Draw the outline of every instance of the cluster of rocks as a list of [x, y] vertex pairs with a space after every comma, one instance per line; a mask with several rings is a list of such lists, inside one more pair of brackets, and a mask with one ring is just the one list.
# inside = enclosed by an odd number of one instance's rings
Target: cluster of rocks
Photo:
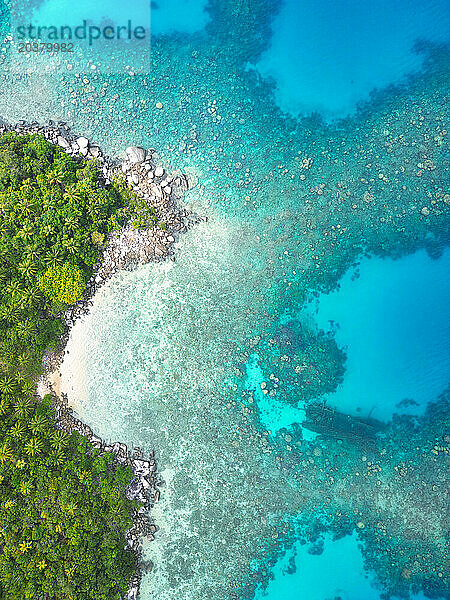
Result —
[[[118, 269], [125, 269], [152, 261], [160, 261], [169, 257], [174, 260], [174, 245], [180, 236], [201, 219], [180, 206], [178, 202], [189, 186], [188, 178], [180, 172], [169, 174], [160, 166], [156, 166], [153, 160], [153, 149], [147, 151], [138, 147], [129, 147], [126, 151], [127, 156], [120, 165], [120, 170], [124, 175], [128, 184], [145, 202], [149, 208], [153, 209], [155, 216], [155, 226], [150, 229], [136, 230], [131, 223], [127, 223], [121, 230], [110, 235], [103, 256], [103, 260], [96, 270], [95, 281], [88, 282], [88, 286], [96, 286], [100, 285]], [[111, 180], [117, 170], [117, 166], [104, 163], [103, 172], [106, 182]]]
[[188, 177], [179, 171], [169, 173], [157, 162], [154, 149], [147, 150], [133, 146], [126, 149], [126, 155], [121, 161], [105, 156], [99, 146], [92, 144], [87, 137], [73, 135], [65, 122], [50, 122], [46, 126], [22, 121], [15, 125], [0, 124], [0, 134], [7, 131], [13, 131], [19, 134], [40, 133], [53, 144], [58, 145], [68, 154], [76, 158], [88, 160], [95, 159], [101, 164], [103, 181], [107, 186], [118, 173], [123, 175], [129, 187], [154, 211], [155, 225], [148, 229], [136, 229], [129, 221], [122, 229], [109, 234], [101, 262], [94, 267], [94, 276], [87, 282], [87, 294], [84, 301], [66, 313], [66, 323], [70, 328], [79, 316], [88, 312], [91, 303], [89, 299], [101, 285], [119, 270], [130, 269], [139, 264], [170, 259], [175, 260], [175, 245], [180, 235], [206, 217], [199, 217], [180, 205], [180, 200], [190, 185]]
[[[97, 159], [101, 165], [104, 183], [109, 184], [118, 171], [123, 173], [129, 186], [155, 211], [155, 226], [150, 229], [136, 230], [130, 221], [120, 230], [109, 235], [101, 262], [94, 269], [94, 274], [88, 283], [85, 299], [64, 314], [66, 328], [61, 340], [61, 352], [46, 356], [44, 361], [47, 372], [60, 368], [71, 327], [80, 316], [88, 312], [92, 303], [91, 298], [97, 289], [119, 269], [130, 269], [139, 264], [170, 258], [174, 261], [174, 246], [180, 234], [207, 217], [198, 217], [180, 206], [178, 202], [189, 187], [189, 182], [186, 176], [180, 172], [168, 173], [154, 159], [154, 151], [136, 147], [128, 147], [123, 161], [115, 161], [105, 156], [99, 147], [92, 144], [87, 137], [73, 135], [65, 122], [60, 121], [56, 123], [51, 121], [46, 125], [21, 121], [12, 126], [0, 120], [0, 134], [10, 131], [23, 135], [31, 133], [40, 133], [53, 144], [58, 145], [67, 153], [80, 160]], [[117, 463], [130, 466], [134, 474], [134, 479], [126, 491], [127, 497], [141, 502], [142, 506], [134, 515], [132, 528], [127, 533], [127, 544], [140, 560], [141, 569], [132, 582], [126, 600], [136, 600], [139, 592], [140, 577], [143, 571], [150, 571], [153, 564], [141, 560], [142, 547], [139, 540], [143, 535], [153, 541], [157, 528], [149, 519], [149, 510], [159, 499], [157, 465], [152, 451], [146, 459], [139, 448], [129, 451], [125, 444], [117, 443], [109, 444], [95, 435], [89, 427], [77, 418], [68, 404], [68, 397], [63, 392], [59, 396], [52, 392], [52, 398], [58, 427], [67, 432], [77, 431], [88, 438], [91, 444], [102, 453], [113, 452]], [[47, 386], [52, 389], [51, 382], [47, 381]]]
[[[74, 144], [77, 138], [73, 135], [65, 122], [59, 121], [56, 123], [50, 120], [47, 125], [42, 125], [35, 121], [30, 123], [23, 120], [18, 121], [16, 124], [12, 125], [5, 122], [0, 117], [0, 134], [10, 131], [20, 135], [40, 133], [47, 139], [54, 144], [58, 144], [58, 137], [64, 138], [67, 142], [68, 146]], [[79, 146], [74, 146], [74, 154], [77, 147]]]

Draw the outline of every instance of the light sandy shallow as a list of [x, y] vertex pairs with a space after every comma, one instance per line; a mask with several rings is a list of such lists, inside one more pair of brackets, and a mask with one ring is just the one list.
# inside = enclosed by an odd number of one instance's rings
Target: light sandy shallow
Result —
[[87, 377], [85, 357], [84, 328], [82, 320], [77, 321], [76, 331], [72, 330], [66, 348], [61, 365], [54, 370], [42, 376], [38, 383], [37, 389], [38, 393], [41, 397], [52, 391], [61, 399], [62, 392], [67, 395], [69, 405], [80, 417], [88, 401], [87, 384]]
[[69, 404], [80, 416], [88, 400], [86, 363], [85, 358], [85, 324], [81, 318], [73, 328], [70, 335], [63, 361], [60, 367], [60, 376], [59, 381], [60, 391], [67, 394]]

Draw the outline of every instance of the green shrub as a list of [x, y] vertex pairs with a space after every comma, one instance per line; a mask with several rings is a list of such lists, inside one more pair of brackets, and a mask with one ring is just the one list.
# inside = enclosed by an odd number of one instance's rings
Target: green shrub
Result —
[[56, 265], [49, 268], [37, 278], [37, 287], [55, 304], [71, 305], [79, 302], [83, 297], [85, 286], [84, 276], [82, 270], [76, 265], [65, 263], [62, 265]]

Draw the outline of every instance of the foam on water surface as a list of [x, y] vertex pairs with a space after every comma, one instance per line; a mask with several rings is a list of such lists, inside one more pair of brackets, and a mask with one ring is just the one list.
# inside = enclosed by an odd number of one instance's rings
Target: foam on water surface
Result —
[[[270, 537], [275, 524], [281, 525], [286, 514], [295, 513], [304, 501], [262, 451], [260, 432], [237, 406], [224, 383], [254, 316], [246, 311], [246, 296], [236, 286], [239, 281], [240, 248], [232, 240], [246, 233], [234, 224], [222, 221], [204, 224], [183, 239], [178, 250], [177, 264], [150, 265], [116, 277], [97, 294], [91, 313], [74, 327], [69, 345], [68, 361], [62, 366], [63, 386], [77, 404], [80, 415], [89, 423], [97, 423], [97, 432], [109, 439], [121, 439], [130, 445], [157, 449], [158, 464], [165, 481], [162, 502], [153, 515], [160, 530], [154, 543], [149, 544], [145, 555], [157, 565], [142, 586], [143, 598], [208, 598], [224, 597], [230, 581], [242, 582], [242, 577], [249, 569], [249, 561], [264, 545], [264, 538]], [[81, 388], [71, 385], [73, 365], [85, 361], [88, 384], [88, 399], [76, 398]], [[261, 306], [259, 319], [265, 313]]]
[[[262, 373], [257, 361], [268, 359], [255, 353], [246, 359], [246, 376], [241, 388], [255, 390], [256, 413], [236, 398], [237, 384], [231, 385], [237, 357], [250, 332], [269, 328], [274, 316], [265, 311], [264, 280], [248, 267], [246, 256], [253, 239], [241, 221], [215, 218], [188, 233], [178, 245], [177, 262], [146, 266], [129, 273], [120, 273], [97, 294], [90, 314], [73, 328], [67, 361], [62, 365], [63, 388], [74, 400], [81, 417], [108, 439], [121, 439], [128, 444], [157, 449], [158, 465], [164, 480], [161, 501], [151, 514], [159, 528], [155, 541], [145, 546], [145, 555], [156, 567], [143, 581], [142, 598], [170, 600], [180, 595], [187, 599], [228, 597], [230, 581], [235, 581], [240, 595], [245, 591], [246, 574], [252, 573], [252, 563], [275, 558], [279, 550], [275, 544], [267, 553], [267, 540], [284, 527], [287, 518], [309, 509], [324, 499], [321, 486], [299, 489], [297, 480], [276, 466], [279, 454], [266, 455], [267, 443], [260, 426], [276, 434], [278, 430], [304, 418], [302, 411], [261, 394]], [[365, 589], [365, 578], [337, 578], [332, 584], [341, 590], [350, 580], [354, 586], [344, 592], [353, 600], [352, 590]], [[87, 398], [77, 397], [82, 391], [73, 365], [86, 365]], [[320, 586], [314, 579], [314, 561], [307, 568], [313, 600]], [[320, 566], [334, 564], [334, 547], [320, 559]], [[440, 264], [415, 254], [428, 266]], [[410, 266], [408, 256], [393, 264]], [[354, 286], [365, 279], [362, 264], [360, 279], [350, 285]], [[290, 584], [281, 577], [281, 589]], [[430, 280], [442, 272], [430, 273]], [[306, 556], [306, 563], [317, 559]], [[414, 263], [415, 276], [419, 263]]]

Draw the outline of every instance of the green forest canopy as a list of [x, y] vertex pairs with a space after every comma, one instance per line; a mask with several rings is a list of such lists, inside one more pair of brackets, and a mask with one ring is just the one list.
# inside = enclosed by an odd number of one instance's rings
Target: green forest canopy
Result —
[[31, 598], [87, 600], [111, 600], [123, 597], [136, 567], [135, 556], [126, 548], [125, 532], [131, 527], [133, 511], [140, 505], [126, 498], [124, 488], [132, 479], [131, 469], [118, 466], [110, 453], [100, 454], [85, 437], [75, 432], [70, 435], [56, 428], [50, 395], [41, 400], [36, 394], [36, 380], [42, 372], [42, 358], [45, 350], [58, 344], [65, 325], [57, 314], [81, 298], [108, 232], [121, 227], [129, 216], [148, 226], [151, 214], [145, 212], [129, 189], [117, 182], [107, 186], [100, 183], [98, 162], [70, 156], [38, 134], [28, 135], [6, 133], [0, 136], [0, 530], [0, 599], [19, 600]]

